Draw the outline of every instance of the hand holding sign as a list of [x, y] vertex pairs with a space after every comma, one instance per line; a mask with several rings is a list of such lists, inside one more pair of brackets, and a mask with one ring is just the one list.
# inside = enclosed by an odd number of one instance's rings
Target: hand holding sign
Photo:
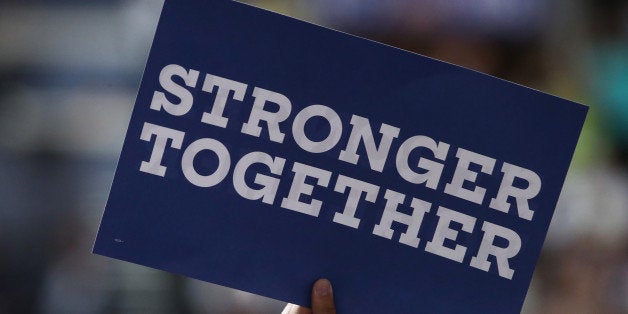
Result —
[[587, 110], [583, 106], [472, 71], [226, 0], [166, 0], [138, 95], [94, 251], [98, 253], [317, 309], [328, 303], [318, 301], [333, 294], [311, 294], [311, 283], [323, 274], [333, 282], [335, 291], [344, 296], [334, 304], [341, 313], [411, 313], [419, 307], [430, 313], [519, 313]]
[[333, 290], [330, 282], [326, 279], [319, 279], [314, 284], [312, 288], [311, 297], [312, 309], [305, 308], [294, 304], [287, 304], [281, 314], [335, 314], [336, 312], [333, 296]]

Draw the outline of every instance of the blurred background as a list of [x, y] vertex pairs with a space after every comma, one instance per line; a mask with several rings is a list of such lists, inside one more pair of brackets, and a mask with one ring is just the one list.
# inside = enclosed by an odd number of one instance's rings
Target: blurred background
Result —
[[[1, 0], [0, 5], [0, 313], [280, 313], [284, 303], [90, 254], [91, 248], [108, 193], [135, 96], [162, 5], [160, 0]], [[524, 313], [628, 313], [628, 1], [600, 0], [286, 0], [282, 1], [260, 0], [251, 4], [480, 71], [590, 106], [590, 111], [524, 307]]]

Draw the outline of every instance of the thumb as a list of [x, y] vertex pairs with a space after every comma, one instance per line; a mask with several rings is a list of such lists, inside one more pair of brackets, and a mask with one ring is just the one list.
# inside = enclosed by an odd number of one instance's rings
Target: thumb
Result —
[[333, 297], [333, 293], [332, 289], [331, 284], [327, 279], [320, 279], [315, 282], [313, 287], [311, 296], [312, 300], [312, 310], [313, 314], [335, 314], [336, 312]]

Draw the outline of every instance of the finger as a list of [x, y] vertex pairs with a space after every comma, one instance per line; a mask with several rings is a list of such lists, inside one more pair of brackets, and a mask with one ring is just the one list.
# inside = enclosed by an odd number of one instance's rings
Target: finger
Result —
[[320, 279], [315, 282], [312, 291], [312, 312], [315, 314], [335, 314], [336, 312], [333, 297], [333, 293], [332, 289], [331, 284], [327, 279]]

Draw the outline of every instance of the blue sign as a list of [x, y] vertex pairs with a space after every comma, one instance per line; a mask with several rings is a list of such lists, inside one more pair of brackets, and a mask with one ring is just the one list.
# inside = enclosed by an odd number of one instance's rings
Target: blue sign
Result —
[[324, 276], [333, 283], [339, 313], [518, 313], [521, 309], [586, 113], [586, 107], [463, 68], [231, 1], [171, 0], [165, 3], [134, 109], [94, 249], [95, 253], [307, 306], [312, 282]]

